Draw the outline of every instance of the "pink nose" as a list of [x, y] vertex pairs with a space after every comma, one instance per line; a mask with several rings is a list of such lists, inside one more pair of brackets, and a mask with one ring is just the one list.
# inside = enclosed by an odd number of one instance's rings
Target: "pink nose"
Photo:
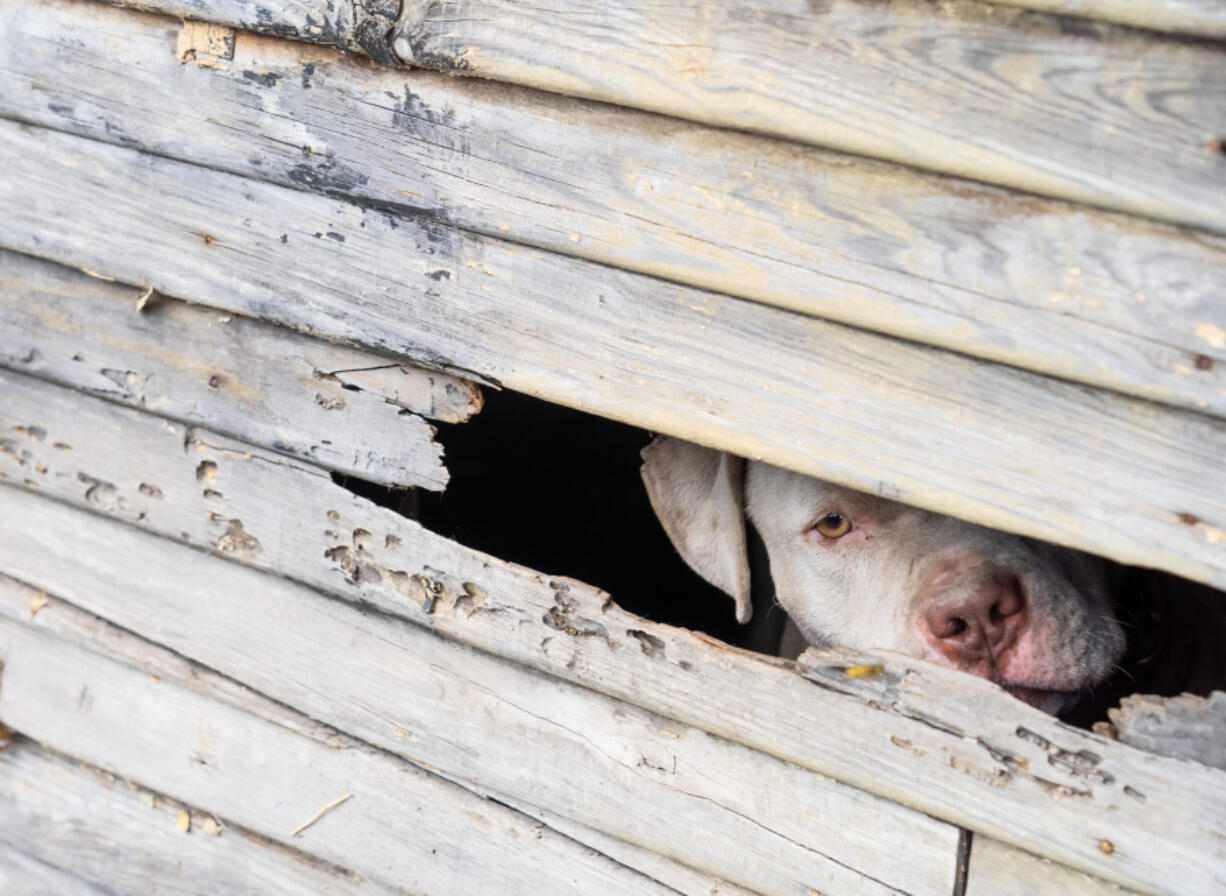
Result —
[[921, 617], [929, 641], [955, 664], [970, 671], [986, 662], [989, 666], [1016, 642], [1027, 623], [1026, 603], [1016, 579], [1007, 578], [982, 581], [971, 592], [951, 595], [934, 594]]

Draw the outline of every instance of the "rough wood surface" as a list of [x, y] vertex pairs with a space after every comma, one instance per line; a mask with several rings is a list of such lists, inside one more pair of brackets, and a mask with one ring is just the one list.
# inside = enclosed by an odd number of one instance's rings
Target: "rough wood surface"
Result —
[[1226, 157], [1212, 144], [1226, 116], [1226, 53], [1218, 45], [1159, 39], [1150, 34], [958, 0], [937, 4], [916, 0], [764, 0], [749, 7], [709, 2], [571, 0], [548, 4], [526, 0], [407, 0], [392, 45], [404, 61], [454, 74], [502, 80], [729, 127], [759, 131], [952, 174], [1195, 226], [1226, 230]]
[[[20, 559], [16, 552], [33, 546], [23, 538], [3, 547], [0, 569], [198, 662], [308, 716], [485, 793], [506, 794], [763, 894], [805, 894], [811, 889], [833, 894], [947, 894], [952, 887], [957, 829], [793, 765], [590, 691], [550, 678], [444, 639], [403, 621], [364, 612], [304, 588], [34, 496], [10, 506], [11, 489], [4, 489], [5, 510], [31, 510], [25, 524], [38, 528], [39, 559]], [[77, 561], [57, 576], [44, 568], [66, 536], [75, 542]], [[623, 660], [631, 671], [652, 661], [637, 649]], [[109, 541], [109, 561], [85, 545]], [[139, 582], [118, 571], [140, 562]], [[0, 716], [15, 730], [26, 731], [21, 717]], [[537, 639], [553, 630], [537, 623]]]
[[[1186, 773], [1185, 764], [1148, 756], [1109, 741], [1058, 725], [982, 681], [944, 681], [920, 710], [876, 693], [848, 693], [855, 680], [813, 684], [796, 676], [790, 664], [765, 660], [623, 612], [602, 593], [575, 582], [549, 578], [461, 547], [335, 485], [315, 468], [198, 430], [184, 453], [185, 434], [173, 425], [120, 408], [108, 408], [114, 419], [88, 412], [89, 398], [80, 396], [75, 418], [95, 436], [70, 453], [47, 447], [72, 428], [49, 421], [44, 442], [20, 435], [27, 466], [10, 478], [28, 477], [32, 488], [166, 535], [210, 547], [241, 561], [398, 616], [492, 653], [581, 684], [1030, 850], [1115, 880], [1157, 887], [1188, 865], [1221, 860], [1221, 773]], [[45, 580], [86, 559], [81, 526], [48, 502], [30, 504], [11, 489], [0, 489], [0, 549], [10, 552], [3, 563], [22, 563], [29, 578]], [[1065, 758], [1085, 750], [1103, 758], [1104, 778], [1090, 779]], [[1019, 739], [1010, 725], [1032, 731], [1061, 751], [1049, 753]], [[195, 470], [212, 464], [217, 497], [203, 495]], [[1178, 831], [1173, 851], [1151, 849], [1154, 830]], [[997, 721], [990, 732], [966, 716], [961, 700]], [[1034, 773], [994, 746], [997, 739], [1013, 751], [1028, 750]], [[137, 482], [156, 484], [171, 500], [149, 500]], [[961, 714], [959, 731], [931, 722], [947, 713]], [[169, 548], [152, 540], [138, 552], [156, 558]], [[105, 558], [120, 550], [112, 543], [96, 552]], [[115, 492], [93, 488], [93, 481], [115, 484]], [[95, 577], [88, 576], [81, 589], [94, 594]], [[1115, 844], [1110, 856], [1101, 851], [1099, 839]], [[135, 536], [116, 528], [114, 538]], [[910, 660], [901, 675], [913, 676]]]
[[136, 308], [141, 291], [21, 255], [0, 251], [0, 364], [119, 402], [228, 433], [326, 467], [383, 484], [443, 489], [447, 480], [440, 446], [432, 441], [433, 430], [418, 414], [454, 423], [465, 419], [480, 407], [479, 390], [451, 376], [405, 366], [391, 359], [328, 343], [254, 320], [157, 296], [142, 311]]
[[110, 896], [115, 891], [109, 891], [104, 887], [87, 882], [66, 871], [48, 865], [36, 858], [0, 840], [0, 892], [20, 894], [20, 896]]
[[1004, 4], [1043, 12], [1075, 16], [1080, 16], [1142, 28], [1185, 34], [1195, 37], [1226, 38], [1226, 5], [1217, 0], [997, 0]]
[[197, 20], [340, 48], [350, 52], [363, 53], [379, 61], [391, 63], [398, 62], [390, 47], [387, 37], [399, 9], [399, 0], [278, 0], [274, 3], [261, 0], [116, 0], [122, 5], [152, 10], [186, 19]]
[[[239, 33], [226, 65], [180, 64], [172, 51], [182, 23], [96, 4], [15, 0], [0, 6], [0, 112], [30, 122], [258, 178], [428, 214], [467, 229], [873, 329], [1034, 370], [1226, 416], [1226, 346], [1213, 344], [1226, 329], [1226, 240], [765, 138], [712, 129], [631, 110], [427, 72], [379, 68], [314, 47]], [[79, 89], [82, 67], [90, 70], [91, 90]]]
[[[61, 888], [63, 879], [75, 881], [84, 893], [141, 896], [148, 894], [237, 894], [276, 893], [288, 896], [318, 896], [325, 893], [387, 896], [404, 891], [379, 884], [243, 831], [224, 819], [131, 785], [100, 769], [83, 766], [21, 738], [0, 756], [0, 861], [0, 890], [12, 896], [30, 896], [41, 891], [5, 877], [29, 865], [51, 870], [58, 878], [45, 892], [50, 896], [67, 895], [75, 891]], [[24, 863], [13, 866], [13, 855], [23, 856]]]
[[497, 795], [498, 800], [541, 821], [556, 830], [626, 865], [637, 869], [686, 896], [754, 896], [753, 891], [697, 871], [659, 854], [582, 825], [560, 816], [544, 807], [520, 804], [504, 795]]
[[1147, 751], [1194, 761], [1213, 768], [1226, 769], [1226, 692], [1215, 691], [1206, 698], [1188, 694], [1166, 698], [1147, 695], [1135, 695], [1123, 698], [1119, 707], [1107, 711], [1120, 741]]
[[[197, 665], [172, 652], [135, 637], [100, 618], [17, 581], [0, 575], [0, 615], [30, 625], [76, 643], [87, 644], [90, 650], [138, 667], [153, 678], [185, 684], [195, 692], [244, 710], [340, 750], [358, 747], [360, 743], [287, 707], [256, 694], [246, 686]], [[753, 896], [728, 882], [699, 873], [661, 855], [635, 847], [568, 821], [563, 832], [555, 815], [547, 821], [539, 809], [532, 817], [571, 838], [682, 893], [705, 896], [715, 893], [733, 896]], [[504, 795], [497, 795], [498, 802], [511, 806]], [[33, 605], [40, 606], [36, 614], [29, 611]]]
[[[362, 744], [326, 745], [165, 680], [9, 618], [0, 618], [5, 665], [0, 697], [0, 720], [49, 746], [266, 836], [339, 864], [385, 886], [410, 892], [454, 892], [470, 886], [517, 893], [634, 892], [664, 894], [667, 889], [512, 811]], [[348, 794], [350, 798], [302, 829], [321, 809]]]
[[1226, 584], [1226, 493], [1222, 489], [1226, 423], [765, 307], [377, 211], [29, 126], [4, 123], [0, 125], [0, 161], [11, 176], [0, 182], [0, 244], [176, 295], [409, 357], [424, 365], [496, 380], [510, 388], [996, 527], [1067, 544], [1211, 583]]
[[[965, 896], [1035, 896], [1040, 893], [1055, 896], [1128, 896], [1134, 892], [1013, 848], [985, 837], [977, 837], [972, 840]], [[1177, 882], [1172, 882], [1171, 887], [1177, 889]]]

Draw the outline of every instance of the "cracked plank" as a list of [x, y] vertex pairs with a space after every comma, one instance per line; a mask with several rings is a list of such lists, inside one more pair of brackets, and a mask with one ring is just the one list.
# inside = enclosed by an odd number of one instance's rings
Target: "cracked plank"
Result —
[[[92, 896], [142, 896], [151, 892], [278, 893], [287, 896], [316, 896], [321, 893], [386, 896], [402, 892], [257, 836], [207, 812], [177, 802], [128, 783], [101, 769], [83, 766], [26, 739], [20, 739], [0, 756], [0, 852], [0, 890], [12, 894], [44, 892], [31, 884], [38, 869], [53, 874], [56, 883], [45, 892], [68, 895], [75, 892], [65, 879]], [[188, 812], [189, 831], [180, 830], [180, 811]]]
[[[0, 619], [5, 665], [0, 697], [0, 718], [26, 735], [60, 751], [247, 828], [267, 838], [318, 856], [396, 892], [453, 892], [460, 884], [519, 894], [571, 894], [577, 891], [665, 894], [671, 891], [523, 816], [398, 759], [344, 737], [325, 744], [254, 715], [264, 701], [253, 694], [242, 708], [209, 699], [180, 682], [152, 677], [139, 667], [98, 654], [78, 643], [52, 635], [5, 613]], [[352, 799], [294, 837], [290, 833], [325, 805], [348, 792]], [[127, 635], [130, 652], [160, 652]]]
[[434, 430], [420, 415], [456, 422], [477, 411], [481, 399], [475, 386], [453, 377], [395, 363], [391, 359], [332, 344], [248, 318], [160, 297], [138, 312], [136, 302], [140, 289], [107, 282], [32, 258], [0, 251], [0, 365], [189, 423], [205, 425], [329, 468], [387, 485], [420, 486], [440, 491], [448, 480], [440, 446], [432, 440]]
[[[229, 520], [239, 519], [261, 549], [229, 557], [414, 623], [474, 647], [621, 699], [1037, 853], [1114, 880], [1159, 888], [1172, 875], [1222, 859], [1223, 779], [1221, 773], [1188, 773], [1185, 764], [1148, 755], [1061, 725], [1013, 700], [986, 681], [941, 678], [900, 715], [872, 691], [852, 692], [845, 675], [816, 687], [782, 661], [771, 661], [623, 612], [605, 594], [576, 582], [549, 578], [457, 545], [332, 483], [317, 469], [197, 429], [191, 451], [183, 452], [184, 432], [155, 418], [78, 396], [72, 421], [42, 420], [43, 439], [15, 432], [24, 467], [10, 455], [0, 456], [1, 472], [39, 492], [222, 553]], [[62, 567], [89, 561], [73, 518], [66, 518], [61, 537], [41, 515], [62, 513], [2, 489], [0, 500], [12, 507], [0, 517], [0, 549], [4, 565], [22, 564], [30, 578], [56, 586]], [[96, 436], [78, 452], [55, 452], [53, 441], [78, 421]], [[970, 709], [1004, 728], [978, 742], [982, 721], [960, 722], [961, 734], [940, 719]], [[1082, 750], [1098, 754], [1114, 783], [1088, 783], [1080, 756]], [[105, 501], [90, 503], [80, 473], [116, 485]], [[1022, 752], [1044, 766], [1039, 779], [1014, 774], [1010, 761]], [[222, 497], [204, 496], [195, 473], [206, 459], [216, 465], [211, 480]], [[109, 580], [103, 566], [97, 576], [82, 572], [76, 586], [86, 595]], [[150, 499], [138, 485], [154, 473], [169, 500]], [[1169, 849], [1152, 850], [1153, 830], [1179, 830]], [[170, 547], [152, 540], [138, 552], [157, 559]], [[908, 660], [907, 671], [924, 684], [932, 670]], [[1184, 879], [1186, 893], [1213, 892], [1213, 884]], [[1098, 838], [1117, 845], [1111, 857], [1099, 850]], [[1181, 819], [1198, 818], [1198, 828], [1185, 832]], [[1035, 736], [1025, 741], [1015, 733], [1019, 725]], [[56, 404], [35, 395], [32, 406]], [[99, 546], [100, 564], [113, 550]], [[1141, 802], [1124, 788], [1150, 796]], [[114, 537], [134, 537], [118, 527]]]
[[459, 230], [159, 158], [52, 131], [0, 122], [0, 160], [11, 176], [0, 182], [0, 244], [198, 301], [408, 357], [427, 367], [477, 375], [542, 398], [770, 462], [915, 505], [1209, 583], [1226, 584], [1226, 494], [1205, 484], [1221, 481], [1226, 424], [1200, 415], [1166, 408], [759, 305], [469, 234]]
[[[181, 65], [170, 52], [181, 23], [97, 4], [14, 0], [0, 7], [0, 111], [23, 120], [243, 175], [422, 213], [470, 230], [872, 329], [1025, 368], [1226, 416], [1226, 352], [1196, 335], [1198, 323], [1226, 330], [1226, 240], [783, 142], [491, 83], [376, 67], [320, 49], [243, 33], [235, 36], [232, 64], [221, 69]], [[79, 89], [82, 66], [90, 70], [91, 90]]]

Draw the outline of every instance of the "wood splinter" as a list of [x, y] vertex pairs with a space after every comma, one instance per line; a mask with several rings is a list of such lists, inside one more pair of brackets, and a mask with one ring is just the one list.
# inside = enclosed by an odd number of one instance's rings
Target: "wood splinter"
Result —
[[340, 805], [352, 797], [352, 793], [348, 793], [343, 796], [328, 804], [323, 807], [314, 815], [308, 820], [291, 832], [290, 836], [293, 837], [299, 836], [302, 832], [320, 820], [326, 813]]

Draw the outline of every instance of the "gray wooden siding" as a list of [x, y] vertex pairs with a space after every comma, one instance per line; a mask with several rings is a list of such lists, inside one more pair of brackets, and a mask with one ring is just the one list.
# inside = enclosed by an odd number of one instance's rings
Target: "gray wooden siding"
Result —
[[[531, 91], [371, 65], [312, 47], [237, 33], [229, 60], [181, 63], [173, 52], [183, 28], [178, 21], [78, 3], [13, 0], [0, 9], [0, 112], [26, 121], [250, 177], [431, 217], [469, 230], [948, 348], [952, 350], [1219, 415], [1226, 414], [1226, 305], [1226, 240], [835, 153]], [[91, 91], [80, 90], [81, 67], [91, 72]]]

